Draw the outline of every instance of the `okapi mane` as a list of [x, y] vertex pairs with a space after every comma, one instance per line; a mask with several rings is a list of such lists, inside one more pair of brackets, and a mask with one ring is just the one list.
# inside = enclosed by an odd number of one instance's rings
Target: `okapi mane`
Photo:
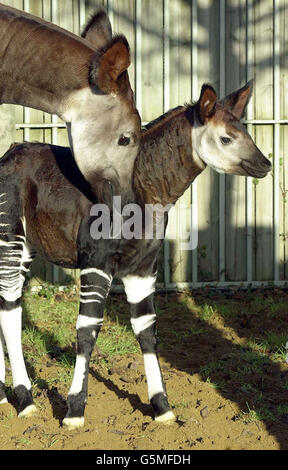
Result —
[[144, 133], [149, 130], [160, 124], [166, 119], [170, 117], [176, 112], [182, 110], [183, 110], [183, 106], [178, 106], [174, 108], [170, 110], [169, 110], [162, 115], [153, 120], [146, 124], [142, 127], [142, 132]]
[[197, 101], [193, 101], [190, 103], [185, 103], [185, 105], [184, 105], [186, 109], [185, 114], [187, 118], [192, 127], [194, 124], [195, 115], [194, 117], [194, 111], [197, 106]]
[[81, 192], [87, 199], [93, 203], [96, 203], [96, 198], [89, 183], [85, 179], [78, 167], [71, 151], [69, 147], [64, 147], [52, 145], [50, 147], [53, 154], [57, 163], [59, 169], [65, 178]]

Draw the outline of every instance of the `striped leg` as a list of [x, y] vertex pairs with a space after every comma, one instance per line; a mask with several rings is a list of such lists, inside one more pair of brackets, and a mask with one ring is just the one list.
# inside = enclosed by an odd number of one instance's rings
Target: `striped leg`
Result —
[[153, 301], [153, 294], [155, 278], [140, 278], [129, 276], [123, 279], [127, 298], [131, 305], [131, 325], [140, 345], [143, 357], [148, 389], [148, 396], [155, 413], [155, 420], [161, 422], [168, 423], [176, 420], [175, 416], [171, 410], [168, 401], [157, 355], [156, 324], [156, 316]]
[[71, 430], [78, 428], [84, 425], [84, 412], [87, 398], [89, 365], [91, 354], [95, 343], [103, 322], [103, 316], [105, 300], [109, 292], [112, 280], [112, 276], [100, 270], [93, 268], [89, 268], [81, 271], [80, 275], [81, 289], [80, 308], [76, 326], [77, 332], [77, 354], [73, 380], [69, 391], [67, 403], [68, 409], [66, 416], [62, 423]]
[[7, 403], [7, 400], [5, 392], [5, 365], [4, 346], [4, 338], [1, 329], [0, 330], [0, 404]]
[[[5, 372], [3, 348], [5, 339], [11, 366], [14, 392], [18, 402], [19, 417], [27, 416], [35, 411], [31, 391], [31, 384], [28, 377], [23, 357], [21, 340], [22, 322], [22, 310], [20, 304], [24, 279], [24, 273], [27, 271], [32, 259], [25, 243], [24, 227], [21, 220], [15, 220], [14, 225], [7, 220], [9, 212], [1, 212], [0, 235], [0, 323], [1, 339], [0, 356], [1, 392], [3, 397]], [[3, 216], [7, 219], [3, 221]], [[5, 400], [5, 395], [2, 400]]]

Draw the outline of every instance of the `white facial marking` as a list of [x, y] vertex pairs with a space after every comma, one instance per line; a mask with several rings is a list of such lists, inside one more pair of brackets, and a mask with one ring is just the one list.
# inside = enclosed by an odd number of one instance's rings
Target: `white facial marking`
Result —
[[155, 290], [155, 284], [156, 280], [154, 276], [141, 277], [139, 276], [129, 275], [122, 278], [128, 302], [134, 304], [138, 303], [148, 296], [152, 294]]
[[146, 329], [155, 323], [156, 319], [156, 314], [147, 314], [149, 315], [144, 315], [137, 318], [131, 318], [131, 322], [132, 328], [136, 336], [140, 334], [140, 332]]
[[62, 119], [70, 123], [68, 129], [70, 144], [72, 147], [76, 162], [81, 172], [88, 177], [90, 173], [94, 174], [96, 169], [102, 172], [102, 176], [108, 179], [117, 178], [123, 184], [127, 184], [127, 174], [132, 174], [135, 159], [137, 155], [138, 145], [131, 144], [126, 147], [118, 146], [118, 140], [121, 134], [130, 132], [136, 135], [139, 131], [139, 123], [132, 111], [131, 116], [128, 109], [118, 96], [108, 95], [97, 95], [92, 93], [90, 88], [87, 87], [72, 93], [68, 99], [69, 109], [62, 113]]
[[145, 372], [146, 374], [148, 390], [148, 395], [150, 400], [155, 394], [160, 393], [164, 393], [161, 374], [159, 366], [158, 360], [155, 354], [151, 353], [143, 354]]
[[[234, 171], [241, 163], [241, 159], [245, 153], [246, 137], [245, 133], [237, 133], [237, 138], [232, 138], [227, 135], [227, 131], [225, 125], [215, 125], [209, 122], [204, 125], [192, 127], [192, 137], [193, 153], [210, 167], [219, 173], [227, 173], [232, 167]], [[230, 143], [225, 145], [221, 142], [221, 137], [227, 137], [230, 139]]]

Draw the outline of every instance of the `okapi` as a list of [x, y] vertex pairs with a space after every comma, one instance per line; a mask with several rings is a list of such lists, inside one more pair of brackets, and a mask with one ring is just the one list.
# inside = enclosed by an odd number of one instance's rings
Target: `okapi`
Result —
[[[6, 401], [4, 386], [5, 373], [4, 360], [4, 339], [7, 346], [13, 378], [13, 387], [19, 406], [19, 416], [26, 416], [35, 411], [31, 391], [31, 385], [25, 368], [21, 345], [21, 296], [24, 277], [36, 252], [48, 260], [63, 267], [80, 269], [80, 308], [76, 326], [77, 332], [77, 354], [74, 376], [67, 400], [68, 410], [63, 422], [70, 430], [84, 425], [84, 412], [87, 394], [89, 363], [92, 350], [102, 325], [105, 300], [109, 292], [112, 280], [116, 276], [123, 281], [127, 299], [131, 307], [131, 324], [142, 350], [147, 381], [149, 399], [154, 411], [155, 419], [164, 423], [176, 419], [169, 405], [157, 357], [156, 344], [156, 318], [153, 301], [157, 271], [157, 257], [163, 241], [155, 237], [142, 239], [118, 237], [106, 239], [91, 237], [91, 228], [95, 220], [94, 195], [86, 181], [82, 179], [77, 168], [66, 165], [72, 161], [69, 148], [37, 143], [22, 143], [11, 148], [0, 161], [0, 310], [0, 328], [2, 340], [0, 351], [0, 400]], [[250, 82], [218, 103], [214, 89], [208, 85], [203, 85], [199, 99], [196, 103], [175, 108], [151, 123], [142, 133], [139, 153], [134, 166], [133, 187], [129, 202], [134, 203], [143, 210], [146, 204], [153, 204], [157, 216], [169, 220], [158, 205], [174, 204], [192, 182], [208, 165], [220, 172], [262, 178], [270, 171], [271, 165], [255, 144], [240, 121], [250, 96], [252, 83]], [[113, 188], [106, 194], [106, 203], [110, 209]]]
[[[0, 5], [0, 103], [23, 105], [57, 115], [67, 123], [70, 146], [79, 169], [92, 187], [99, 191], [100, 181], [112, 181], [114, 189], [120, 193], [130, 187], [134, 162], [137, 154], [141, 129], [140, 118], [135, 106], [134, 96], [131, 88], [127, 71], [130, 64], [130, 52], [128, 42], [122, 34], [112, 37], [111, 26], [108, 17], [103, 10], [93, 16], [85, 27], [82, 38], [40, 18], [4, 5]], [[71, 159], [70, 153], [66, 158]]]

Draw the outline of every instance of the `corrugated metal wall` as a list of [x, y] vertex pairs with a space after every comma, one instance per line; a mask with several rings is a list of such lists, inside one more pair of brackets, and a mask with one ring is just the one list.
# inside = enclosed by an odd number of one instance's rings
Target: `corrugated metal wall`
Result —
[[[107, 9], [115, 32], [122, 32], [127, 36], [131, 49], [133, 62], [129, 72], [143, 122], [150, 121], [170, 108], [197, 98], [202, 83], [210, 81], [221, 97], [244, 84], [250, 78], [255, 78], [255, 89], [247, 114], [247, 125], [249, 131], [264, 154], [270, 157], [273, 163], [273, 173], [262, 180], [218, 174], [207, 168], [182, 197], [179, 203], [193, 203], [193, 215], [192, 226], [198, 227], [198, 249], [191, 251], [180, 251], [180, 239], [165, 241], [160, 269], [160, 279], [165, 287], [186, 286], [197, 286], [212, 282], [218, 285], [270, 283], [283, 283], [288, 277], [288, 225], [287, 210], [288, 198], [285, 175], [288, 163], [288, 62], [288, 2], [283, 0], [125, 0], [8, 0], [3, 3], [32, 12], [78, 34], [88, 17], [97, 7], [104, 5]], [[12, 140], [36, 140], [67, 145], [66, 130], [58, 119], [44, 113], [15, 106], [2, 106], [0, 110], [1, 127], [0, 132], [2, 154]], [[32, 271], [38, 278], [62, 282], [69, 271], [60, 271], [38, 259]], [[172, 218], [169, 223], [171, 229], [176, 222]]]

